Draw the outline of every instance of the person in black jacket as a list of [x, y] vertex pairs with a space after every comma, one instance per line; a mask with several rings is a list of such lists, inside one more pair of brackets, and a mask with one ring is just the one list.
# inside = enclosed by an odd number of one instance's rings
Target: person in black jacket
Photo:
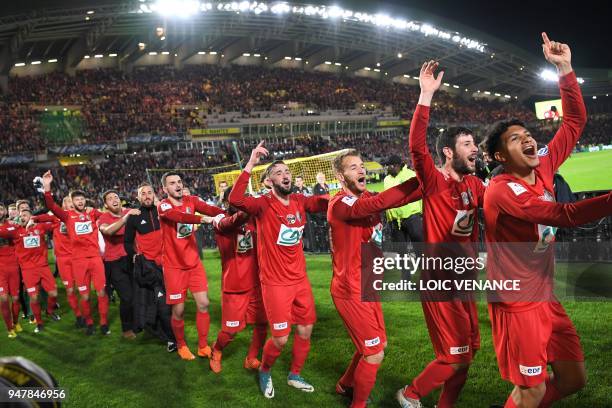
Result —
[[134, 329], [139, 331], [145, 328], [164, 341], [167, 341], [169, 352], [176, 351], [176, 341], [170, 325], [171, 308], [166, 303], [166, 299], [161, 262], [162, 256], [161, 247], [162, 243], [159, 219], [156, 204], [156, 198], [152, 186], [148, 183], [142, 183], [138, 189], [138, 195], [140, 215], [130, 215], [125, 227], [124, 244], [128, 256], [134, 263], [134, 277], [136, 284], [134, 302]]

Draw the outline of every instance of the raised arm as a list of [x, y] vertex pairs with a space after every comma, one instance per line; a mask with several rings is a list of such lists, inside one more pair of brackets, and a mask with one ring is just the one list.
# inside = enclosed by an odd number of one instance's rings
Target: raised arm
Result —
[[546, 166], [550, 174], [554, 174], [572, 152], [585, 126], [587, 119], [586, 109], [581, 91], [571, 64], [571, 50], [567, 44], [550, 41], [545, 33], [541, 33], [544, 41], [542, 45], [545, 58], [556, 67], [559, 75], [559, 84], [562, 104], [563, 122], [553, 138], [545, 150], [540, 153], [545, 157], [549, 156], [549, 161], [542, 160], [542, 164]]
[[125, 226], [128, 220], [130, 215], [140, 215], [140, 210], [138, 209], [132, 208], [124, 215], [112, 224], [105, 223], [99, 224], [99, 229], [102, 234], [106, 236], [113, 236]]
[[213, 220], [213, 226], [218, 232], [223, 233], [230, 232], [241, 226], [248, 220], [249, 216], [246, 212], [239, 211], [234, 214], [230, 216], [226, 216], [222, 214], [216, 216]]
[[230, 204], [240, 210], [254, 216], [260, 213], [266, 206], [266, 201], [262, 198], [258, 198], [247, 196], [245, 195], [253, 168], [259, 163], [262, 158], [268, 155], [268, 151], [263, 146], [263, 142], [262, 140], [254, 150], [251, 153], [250, 159], [242, 172], [236, 181], [228, 198]]
[[[543, 201], [539, 198], [527, 192], [519, 193], [518, 197], [505, 183], [495, 186], [494, 194], [487, 198], [494, 200], [503, 212], [523, 220], [536, 224], [547, 225], [555, 227], [573, 227], [592, 222], [604, 217], [612, 215], [612, 192], [598, 197], [583, 200], [573, 203], [564, 204], [553, 202]], [[508, 189], [508, 191], [501, 190]]]
[[206, 215], [211, 216], [213, 217], [223, 213], [222, 209], [218, 207], [209, 205], [202, 199], [200, 197], [196, 197], [194, 201], [195, 204], [195, 208], [198, 213]]
[[168, 203], [163, 202], [158, 205], [158, 214], [161, 219], [167, 219], [174, 222], [186, 224], [197, 224], [204, 223], [204, 217], [193, 214], [184, 213], [178, 210], [173, 207]]
[[429, 150], [427, 143], [427, 132], [431, 102], [434, 94], [439, 89], [444, 73], [443, 71], [434, 77], [435, 70], [438, 66], [438, 62], [430, 61], [423, 64], [420, 73], [419, 80], [421, 91], [416, 109], [414, 113], [410, 128], [409, 139], [409, 150], [417, 176], [421, 183], [424, 192], [428, 193], [433, 192], [437, 184], [437, 178], [442, 176], [436, 168], [434, 160]]
[[327, 211], [329, 200], [329, 195], [325, 194], [326, 195], [310, 196], [307, 197], [303, 195], [299, 195], [304, 202], [304, 207], [307, 212], [312, 213], [323, 212]]
[[346, 221], [356, 219], [360, 219], [368, 216], [392, 208], [400, 207], [414, 201], [416, 201], [422, 198], [421, 188], [417, 178], [413, 177], [408, 180], [377, 195], [365, 198], [359, 198], [350, 196], [346, 196], [341, 200], [343, 204], [339, 203], [335, 204], [332, 210], [334, 217]]
[[38, 215], [32, 216], [32, 219], [37, 223], [41, 223], [50, 222], [52, 223], [59, 222], [59, 220], [56, 216], [48, 214], [42, 214]]

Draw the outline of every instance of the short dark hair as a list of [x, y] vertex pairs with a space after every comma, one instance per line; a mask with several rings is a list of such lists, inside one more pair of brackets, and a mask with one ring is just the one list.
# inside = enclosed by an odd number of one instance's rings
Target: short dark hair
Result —
[[357, 151], [356, 149], [348, 149], [347, 151], [340, 154], [334, 158], [333, 165], [334, 170], [338, 173], [341, 173], [343, 170], [343, 162], [346, 157], [361, 157], [361, 156]]
[[165, 186], [167, 177], [172, 176], [177, 176], [181, 178], [182, 180], [182, 174], [176, 171], [169, 171], [167, 172], [166, 172], [162, 175], [161, 180], [162, 186]]
[[223, 193], [222, 197], [222, 201], [228, 202], [229, 200], [229, 196], [232, 190], [232, 186], [229, 186]]
[[264, 173], [265, 175], [264, 180], [266, 177], [270, 177], [271, 173], [275, 166], [282, 164], [287, 164], [282, 160], [275, 160], [277, 161], [273, 161], [266, 169]]
[[440, 134], [436, 142], [436, 151], [441, 162], [444, 163], [446, 159], [443, 150], [446, 147], [450, 148], [454, 153], [455, 151], [457, 137], [461, 135], [473, 135], [473, 131], [466, 127], [456, 126], [458, 127], [450, 127]]
[[73, 199], [76, 197], [82, 197], [87, 198], [87, 197], [84, 191], [80, 190], [74, 190], [69, 193], [70, 198]]
[[111, 189], [106, 191], [102, 194], [102, 198], [103, 202], [105, 202], [108, 195], [113, 194], [113, 193], [119, 195], [118, 191]]
[[501, 136], [507, 131], [509, 127], [517, 125], [520, 126], [525, 127], [524, 122], [516, 118], [512, 118], [508, 120], [501, 120], [495, 123], [489, 127], [485, 141], [484, 141], [487, 153], [493, 159], [495, 152], [499, 150], [500, 146]]

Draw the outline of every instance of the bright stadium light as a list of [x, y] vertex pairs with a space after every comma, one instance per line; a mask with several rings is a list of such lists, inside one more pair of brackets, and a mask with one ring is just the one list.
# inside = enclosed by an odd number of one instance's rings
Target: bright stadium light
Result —
[[157, 52], [152, 51], [154, 52], [149, 52], [148, 55], [153, 56], [157, 55]]
[[167, 55], [171, 54], [167, 51], [164, 51], [160, 53], [163, 55]]
[[215, 51], [210, 51], [209, 54], [212, 55], [217, 55], [217, 52]]
[[577, 77], [577, 81], [579, 84], [583, 84], [585, 82], [583, 78], [581, 77]]
[[41, 61], [37, 60], [38, 61], [33, 61], [32, 60], [31, 65], [37, 65], [41, 64]]
[[207, 53], [204, 51], [200, 51], [199, 50], [198, 55], [204, 55]]
[[295, 57], [294, 60], [297, 61], [302, 61], [302, 58], [300, 57]]
[[242, 55], [246, 57], [250, 57], [252, 55], [249, 53], [243, 53]]
[[48, 63], [57, 63], [58, 61], [58, 59], [50, 59], [49, 58]]
[[166, 17], [172, 17], [187, 18], [196, 14], [200, 9], [200, 2], [195, 0], [158, 0], [153, 4], [151, 5], [151, 9]]
[[101, 54], [97, 54], [93, 56], [95, 57], [93, 58], [103, 58], [103, 55]]
[[117, 54], [115, 53], [111, 53], [107, 56], [112, 57], [117, 57]]
[[84, 57], [85, 59], [89, 59], [91, 57], [89, 55], [85, 55]]
[[324, 64], [329, 65], [331, 65], [333, 63], [329, 61], [325, 61]]
[[22, 67], [26, 65], [25, 63], [21, 62], [17, 63], [16, 62], [14, 66], [17, 67]]
[[558, 74], [550, 69], [543, 69], [540, 73], [539, 75], [543, 80], [550, 81], [558, 81]]

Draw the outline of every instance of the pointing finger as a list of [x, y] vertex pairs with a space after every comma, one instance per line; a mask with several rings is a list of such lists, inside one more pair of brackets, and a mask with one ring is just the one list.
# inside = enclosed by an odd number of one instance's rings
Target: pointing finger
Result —
[[542, 32], [542, 38], [545, 44], [548, 45], [550, 44], [550, 41], [548, 37], [546, 32]]

